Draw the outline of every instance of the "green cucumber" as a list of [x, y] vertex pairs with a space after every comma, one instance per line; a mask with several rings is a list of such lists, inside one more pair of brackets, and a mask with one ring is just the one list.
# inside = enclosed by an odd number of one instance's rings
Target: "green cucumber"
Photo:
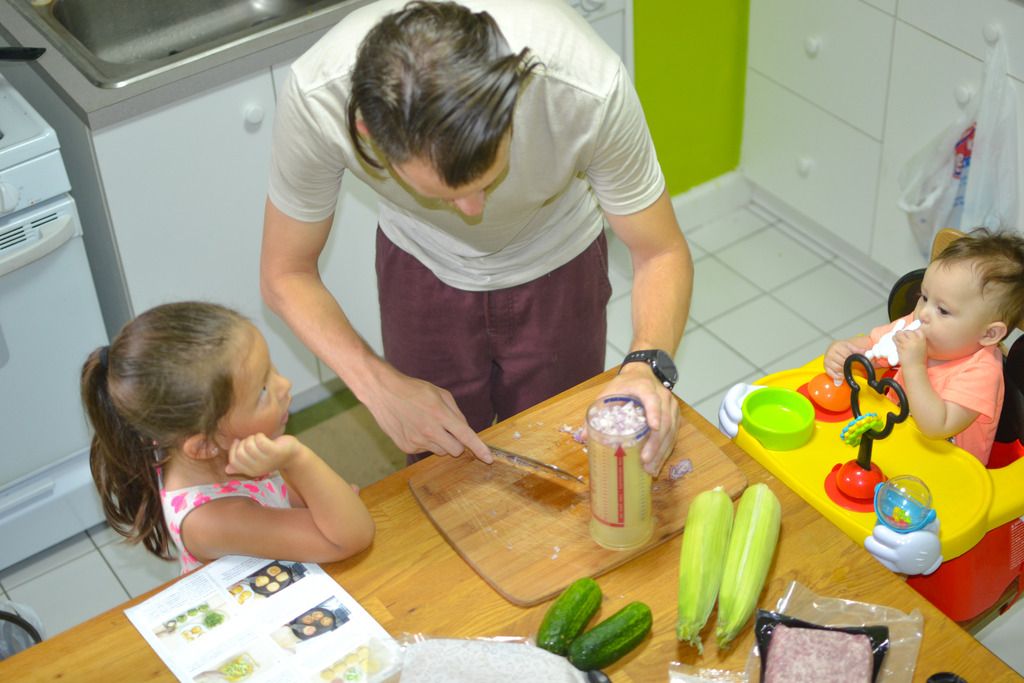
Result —
[[575, 581], [556, 599], [547, 612], [540, 626], [537, 637], [537, 645], [546, 650], [559, 655], [565, 655], [571, 642], [576, 638], [600, 607], [602, 596], [599, 586], [592, 578], [585, 577]]
[[653, 620], [651, 610], [645, 603], [633, 602], [573, 641], [568, 649], [568, 659], [577, 668], [583, 671], [600, 669], [620, 659], [637, 646], [651, 630]]

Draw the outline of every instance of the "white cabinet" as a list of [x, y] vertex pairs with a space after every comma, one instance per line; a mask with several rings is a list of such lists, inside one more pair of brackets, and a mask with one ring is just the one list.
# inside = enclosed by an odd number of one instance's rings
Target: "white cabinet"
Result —
[[[1006, 40], [1012, 75], [1024, 76], [1024, 5], [1013, 0], [902, 0], [897, 4], [891, 0], [751, 0], [748, 72], [741, 168], [766, 197], [818, 225], [826, 239], [839, 239], [848, 253], [895, 275], [923, 266], [927, 259], [912, 238], [905, 213], [897, 207], [899, 174], [909, 159], [961, 116], [964, 108], [979, 94], [986, 48], [995, 40]], [[1016, 83], [1018, 100], [1024, 96], [1024, 84]]]
[[744, 172], [764, 189], [787, 200], [799, 211], [847, 242], [871, 222], [874, 207], [875, 179], [880, 155], [880, 143], [821, 109], [787, 91], [752, 69], [748, 72], [746, 113], [743, 146]]
[[751, 31], [749, 39], [748, 56], [751, 69], [766, 76], [876, 139], [881, 139], [884, 112], [885, 84], [888, 73], [893, 17], [860, 2], [848, 0], [753, 0], [750, 10]]
[[857, 246], [866, 254], [875, 204], [877, 171], [880, 157], [893, 16], [857, 0], [755, 0], [751, 3], [749, 53], [741, 162], [742, 170], [756, 185], [828, 231], [831, 237]]
[[1009, 60], [1009, 73], [1019, 79], [1024, 79], [1024, 8], [1018, 0], [907, 0], [900, 0], [898, 15], [900, 20], [939, 40], [980, 59], [984, 58], [987, 47], [1000, 39], [1005, 39]]
[[292, 380], [296, 394], [320, 382], [314, 357], [262, 303], [259, 290], [259, 257], [274, 105], [273, 82], [268, 70], [258, 74], [99, 131], [94, 136], [94, 148], [116, 247], [133, 314], [160, 303], [191, 298], [216, 301], [235, 308], [250, 318], [267, 337], [272, 357], [279, 370]]
[[635, 81], [633, 51], [633, 0], [568, 0], [569, 4], [575, 8], [591, 25], [601, 37], [620, 56], [630, 75]]

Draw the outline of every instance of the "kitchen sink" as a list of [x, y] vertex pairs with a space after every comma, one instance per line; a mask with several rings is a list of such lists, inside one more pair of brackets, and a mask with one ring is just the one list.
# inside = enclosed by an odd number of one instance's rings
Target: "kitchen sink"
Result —
[[99, 87], [117, 88], [180, 65], [232, 47], [343, 4], [348, 0], [123, 0], [12, 0], [14, 4], [41, 33], [77, 68]]

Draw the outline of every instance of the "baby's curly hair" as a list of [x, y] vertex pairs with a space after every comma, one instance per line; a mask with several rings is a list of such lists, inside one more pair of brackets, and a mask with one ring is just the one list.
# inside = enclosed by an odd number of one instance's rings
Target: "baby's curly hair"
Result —
[[951, 243], [933, 260], [938, 263], [956, 263], [969, 262], [978, 274], [983, 292], [992, 288], [994, 293], [995, 312], [1010, 331], [1019, 325], [1024, 317], [1024, 234], [1008, 230], [992, 231], [983, 227], [979, 227]]

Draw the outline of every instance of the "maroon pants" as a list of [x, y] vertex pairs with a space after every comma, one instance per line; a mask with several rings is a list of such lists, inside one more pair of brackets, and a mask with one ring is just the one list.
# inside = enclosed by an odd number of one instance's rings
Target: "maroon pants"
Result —
[[608, 272], [607, 244], [603, 232], [587, 249], [570, 262], [533, 281], [505, 289], [480, 292], [459, 290], [444, 283], [415, 258], [397, 247], [378, 228], [376, 260], [385, 359], [402, 372], [450, 390], [470, 426], [477, 432], [603, 371], [606, 339], [606, 307], [611, 294]]

